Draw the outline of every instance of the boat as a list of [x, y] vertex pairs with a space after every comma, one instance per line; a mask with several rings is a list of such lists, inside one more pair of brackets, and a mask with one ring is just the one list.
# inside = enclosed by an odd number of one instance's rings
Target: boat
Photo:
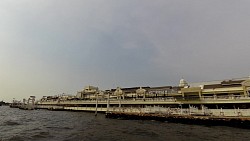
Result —
[[5, 103], [6, 102], [0, 101], [0, 106], [3, 106]]
[[20, 101], [13, 99], [12, 103], [9, 104], [9, 107], [12, 108], [19, 108], [21, 105], [21, 101]]

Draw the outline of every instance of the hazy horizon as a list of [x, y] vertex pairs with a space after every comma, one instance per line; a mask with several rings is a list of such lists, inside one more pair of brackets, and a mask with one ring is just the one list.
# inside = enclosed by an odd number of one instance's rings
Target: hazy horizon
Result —
[[154, 1], [146, 0], [74, 0], [70, 1], [64, 0], [22, 0], [18, 1], [10, 0], [1, 0], [0, 5], [0, 14], [2, 19], [0, 23], [0, 63], [1, 67], [0, 74], [0, 100], [10, 101], [14, 98], [20, 100], [34, 94], [38, 99], [45, 95], [55, 95], [64, 93], [74, 95], [85, 86], [90, 85], [97, 86], [101, 89], [109, 89], [118, 87], [177, 85], [182, 77], [189, 82], [197, 82], [246, 77], [250, 75], [250, 67], [247, 62], [250, 50], [250, 17], [249, 0], [236, 1], [232, 0], [206, 0], [202, 1], [198, 0], [187, 1], [175, 0], [158, 0]]

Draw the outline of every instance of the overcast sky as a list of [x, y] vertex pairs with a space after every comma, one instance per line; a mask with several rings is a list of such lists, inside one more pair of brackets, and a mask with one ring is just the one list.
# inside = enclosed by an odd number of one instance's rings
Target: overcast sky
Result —
[[18, 99], [27, 98], [32, 94], [39, 98], [45, 95], [55, 95], [63, 93], [74, 94], [88, 84], [97, 86], [101, 89], [109, 89], [118, 87], [177, 85], [182, 77], [189, 82], [197, 82], [250, 76], [250, 13], [250, 0], [153, 0], [37, 0], [0, 0], [0, 100], [10, 101], [14, 98]]

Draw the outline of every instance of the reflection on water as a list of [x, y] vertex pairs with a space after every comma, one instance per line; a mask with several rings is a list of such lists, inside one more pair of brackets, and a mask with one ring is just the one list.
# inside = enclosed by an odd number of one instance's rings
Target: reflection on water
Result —
[[93, 113], [79, 112], [59, 111], [37, 110], [29, 111], [9, 108], [5, 106], [0, 106], [0, 140], [7, 141], [46, 141], [50, 140], [55, 141], [113, 141], [121, 140], [119, 141], [136, 141], [140, 140], [147, 141], [155, 141], [178, 140], [182, 141], [219, 140], [233, 141], [240, 140], [249, 140], [249, 134], [250, 129], [244, 129], [220, 126], [213, 126], [211, 127], [199, 125], [189, 125], [164, 122], [152, 121], [128, 120], [106, 119], [103, 114], [99, 114], [96, 118]]

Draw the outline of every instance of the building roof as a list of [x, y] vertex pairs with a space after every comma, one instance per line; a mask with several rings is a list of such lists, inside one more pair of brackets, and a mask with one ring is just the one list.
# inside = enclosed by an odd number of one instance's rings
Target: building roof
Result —
[[[138, 89], [141, 87], [139, 87], [132, 87], [128, 88], [121, 88], [122, 91], [129, 92], [134, 92]], [[140, 88], [144, 89], [148, 89], [151, 87], [146, 86], [148, 87], [142, 87]], [[109, 91], [113, 92], [117, 90], [116, 89], [112, 89]], [[106, 91], [107, 91], [107, 90], [106, 89]]]
[[172, 89], [172, 86], [162, 86], [158, 87], [150, 87], [149, 90], [159, 90]]
[[213, 84], [209, 85], [205, 85], [204, 84], [203, 89], [209, 89], [222, 88], [236, 87], [238, 87], [242, 85], [240, 84], [236, 84], [228, 85], [216, 84]]

